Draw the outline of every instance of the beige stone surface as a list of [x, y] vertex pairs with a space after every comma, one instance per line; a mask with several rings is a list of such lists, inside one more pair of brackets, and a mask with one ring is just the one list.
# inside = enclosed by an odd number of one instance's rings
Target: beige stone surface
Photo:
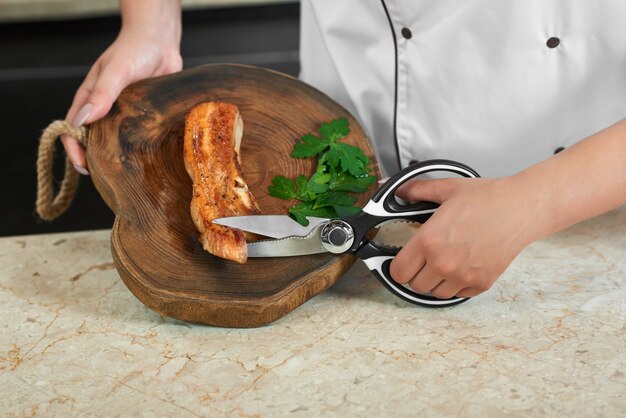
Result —
[[626, 395], [626, 208], [576, 226], [528, 247], [488, 292], [456, 307], [435, 310], [409, 305], [391, 296], [359, 262], [338, 284], [271, 325], [255, 329], [226, 329], [190, 324], [159, 316], [142, 305], [124, 286], [111, 263], [108, 231], [0, 238], [0, 344], [0, 416], [259, 416], [266, 417], [363, 416], [538, 417], [542, 416], [597, 417], [625, 416]]
[[[76, 18], [115, 14], [119, 12], [119, 0], [0, 0], [0, 22], [25, 21], [31, 20]], [[298, 0], [182, 0], [183, 9], [240, 6], [285, 3], [292, 3]]]

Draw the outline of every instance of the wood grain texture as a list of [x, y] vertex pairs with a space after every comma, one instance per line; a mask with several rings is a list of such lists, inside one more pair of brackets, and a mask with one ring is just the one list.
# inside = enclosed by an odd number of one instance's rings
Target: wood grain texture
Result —
[[[355, 260], [350, 255], [336, 256], [327, 254], [299, 257], [251, 259], [244, 265], [216, 258], [204, 251], [198, 241], [198, 232], [191, 219], [189, 208], [192, 186], [183, 164], [182, 151], [185, 113], [196, 104], [205, 101], [226, 101], [238, 105], [244, 121], [241, 157], [244, 177], [264, 214], [285, 214], [290, 203], [269, 196], [266, 189], [275, 175], [281, 174], [292, 178], [299, 174], [312, 174], [315, 163], [309, 160], [295, 160], [289, 156], [296, 139], [308, 132], [316, 132], [321, 123], [344, 116], [350, 120], [351, 134], [346, 141], [362, 148], [371, 159], [375, 176], [379, 174], [372, 150], [361, 128], [347, 111], [320, 92], [294, 78], [270, 70], [247, 66], [219, 64], [197, 67], [173, 75], [142, 81], [127, 87], [106, 117], [90, 126], [87, 157], [93, 181], [103, 198], [116, 215], [111, 237], [111, 249], [117, 269], [127, 287], [148, 307], [163, 315], [189, 321], [228, 327], [252, 327], [264, 325], [278, 319], [336, 282]], [[362, 205], [373, 192], [373, 188], [358, 201]]]

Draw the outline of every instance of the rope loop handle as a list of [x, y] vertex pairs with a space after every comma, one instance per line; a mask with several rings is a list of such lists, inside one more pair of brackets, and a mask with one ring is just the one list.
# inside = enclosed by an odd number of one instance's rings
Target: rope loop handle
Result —
[[55, 142], [61, 135], [66, 134], [75, 138], [85, 147], [87, 140], [87, 129], [83, 127], [75, 127], [68, 122], [61, 120], [55, 120], [42, 133], [38, 149], [37, 168], [37, 187], [36, 210], [40, 218], [47, 221], [54, 220], [64, 213], [72, 203], [78, 187], [79, 175], [66, 155], [65, 162], [65, 173], [59, 190], [56, 196], [54, 195], [53, 174], [53, 169]]

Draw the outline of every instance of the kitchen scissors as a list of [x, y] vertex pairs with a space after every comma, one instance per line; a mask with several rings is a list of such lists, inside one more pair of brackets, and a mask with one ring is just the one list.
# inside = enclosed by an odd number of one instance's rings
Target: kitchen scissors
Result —
[[447, 299], [439, 299], [429, 294], [417, 293], [408, 287], [393, 280], [390, 274], [391, 261], [401, 248], [389, 247], [370, 240], [367, 235], [371, 229], [384, 223], [397, 220], [424, 223], [431, 217], [439, 205], [435, 203], [423, 201], [412, 203], [401, 202], [395, 196], [395, 192], [401, 185], [418, 176], [438, 172], [452, 173], [468, 178], [476, 178], [481, 177], [472, 168], [454, 161], [439, 159], [420, 162], [403, 169], [387, 180], [360, 212], [352, 216], [335, 219], [308, 217], [309, 225], [304, 227], [286, 215], [259, 215], [226, 217], [213, 220], [214, 223], [269, 237], [269, 239], [247, 243], [248, 257], [274, 257], [295, 256], [328, 252], [336, 254], [350, 253], [355, 255], [363, 261], [376, 278], [391, 292], [405, 301], [418, 305], [429, 307], [440, 307], [451, 306], [464, 302], [469, 298], [455, 297]]

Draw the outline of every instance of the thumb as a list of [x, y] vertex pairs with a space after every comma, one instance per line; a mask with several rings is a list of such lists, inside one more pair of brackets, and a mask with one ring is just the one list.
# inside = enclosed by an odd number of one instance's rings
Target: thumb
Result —
[[450, 195], [452, 191], [454, 179], [415, 179], [407, 182], [402, 185], [396, 190], [395, 195], [400, 198], [408, 202], [428, 201], [438, 203], [444, 202]]
[[[75, 94], [73, 102], [66, 116], [66, 120], [76, 127], [86, 125], [102, 118], [107, 114], [123, 88], [128, 84], [125, 77], [121, 77], [109, 67], [102, 68], [101, 63], [96, 63], [90, 70], [85, 79]], [[82, 147], [75, 138], [63, 135], [61, 139], [70, 160], [81, 174], [87, 174], [85, 153]]]

